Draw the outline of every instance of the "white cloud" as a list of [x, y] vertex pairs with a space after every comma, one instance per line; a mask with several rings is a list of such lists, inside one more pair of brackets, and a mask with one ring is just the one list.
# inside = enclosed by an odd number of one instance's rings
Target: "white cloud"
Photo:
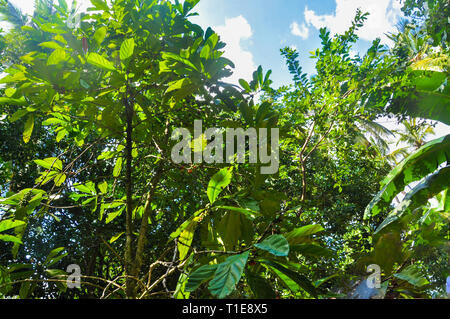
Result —
[[309, 28], [303, 22], [301, 26], [296, 22], [294, 21], [290, 26], [291, 33], [296, 36], [300, 37], [305, 40], [306, 39], [308, 38], [309, 34]]
[[254, 61], [253, 54], [242, 47], [242, 40], [251, 40], [253, 35], [253, 31], [247, 20], [241, 15], [240, 16], [225, 19], [225, 24], [211, 28], [219, 34], [222, 42], [226, 43], [225, 52], [224, 56], [234, 62], [235, 66], [233, 75], [226, 80], [233, 83], [238, 83], [238, 79], [243, 78], [247, 80], [251, 79], [253, 73], [257, 67]]
[[379, 36], [384, 44], [390, 44], [390, 40], [386, 36], [387, 33], [396, 31], [396, 25], [402, 15], [400, 0], [336, 0], [336, 11], [332, 14], [318, 15], [313, 10], [309, 10], [306, 6], [304, 13], [306, 23], [313, 26], [317, 29], [327, 27], [333, 35], [337, 33], [342, 34], [350, 27], [358, 8], [365, 12], [371, 13], [361, 29], [357, 33], [362, 40], [372, 41]]

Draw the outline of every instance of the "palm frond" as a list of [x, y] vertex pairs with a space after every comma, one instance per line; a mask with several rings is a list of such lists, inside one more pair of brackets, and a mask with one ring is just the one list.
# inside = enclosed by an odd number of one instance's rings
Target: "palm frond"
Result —
[[18, 28], [19, 28], [26, 25], [27, 21], [27, 16], [22, 13], [20, 9], [15, 6], [8, 0], [2, 0], [0, 3], [0, 14], [1, 20], [6, 21], [10, 23], [14, 26]]

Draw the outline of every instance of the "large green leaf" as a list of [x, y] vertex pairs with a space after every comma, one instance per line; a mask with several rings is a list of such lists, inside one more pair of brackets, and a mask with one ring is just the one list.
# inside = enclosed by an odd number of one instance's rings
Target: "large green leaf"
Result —
[[308, 225], [298, 228], [295, 229], [287, 234], [286, 233], [286, 238], [290, 245], [294, 245], [304, 243], [308, 241], [309, 236], [322, 231], [325, 229], [321, 226], [316, 224], [313, 225]]
[[253, 220], [258, 216], [261, 215], [257, 211], [249, 209], [250, 208], [245, 208], [229, 206], [216, 206], [217, 209], [222, 209], [224, 210], [237, 212], [242, 214], [246, 216], [248, 219]]
[[278, 235], [273, 235], [267, 238], [262, 242], [254, 245], [256, 246], [254, 247], [267, 251], [276, 256], [288, 256], [289, 252], [289, 244], [285, 237], [282, 235], [276, 234]]
[[223, 217], [220, 221], [217, 227], [217, 231], [225, 246], [227, 250], [234, 250], [239, 243], [239, 240], [242, 240], [249, 244], [251, 244], [253, 233], [253, 225], [251, 221], [242, 214], [238, 212], [234, 211], [228, 211]]
[[211, 204], [213, 204], [216, 200], [219, 195], [225, 187], [226, 187], [230, 184], [232, 176], [232, 167], [230, 168], [224, 168], [222, 169], [217, 173], [213, 176], [208, 185], [207, 194]]
[[213, 278], [214, 275], [218, 267], [217, 263], [214, 265], [204, 265], [200, 267], [194, 271], [190, 274], [187, 282], [185, 287], [185, 291], [189, 292], [193, 292], [194, 291], [203, 283]]
[[420, 271], [417, 266], [413, 265], [410, 265], [401, 272], [399, 273], [394, 274], [394, 278], [395, 277], [399, 279], [404, 280], [417, 287], [421, 287], [426, 285], [430, 283], [429, 282], [420, 272]]
[[405, 197], [403, 201], [399, 204], [397, 206], [382, 223], [377, 229], [374, 234], [376, 234], [392, 223], [402, 218], [404, 214], [414, 211], [418, 207], [426, 204], [430, 198], [432, 198], [446, 189], [450, 188], [450, 165], [441, 169], [428, 177], [423, 181], [414, 187]]
[[390, 172], [388, 176], [382, 182], [382, 189], [366, 208], [364, 218], [366, 219], [388, 209], [391, 202], [404, 188], [412, 182], [420, 180], [429, 174], [434, 172], [439, 166], [450, 158], [450, 135], [431, 141], [409, 156]]
[[0, 223], [0, 232], [6, 231], [6, 230], [10, 229], [20, 226], [27, 224], [23, 221], [19, 220], [14, 220], [8, 219], [6, 220], [2, 220]]
[[277, 296], [271, 285], [269, 281], [265, 278], [251, 271], [246, 271], [245, 276], [248, 284], [256, 299], [273, 299]]
[[[297, 287], [301, 288], [313, 296], [317, 297], [316, 289], [307, 277], [297, 272], [290, 269], [275, 261], [263, 259], [260, 262], [268, 266], [268, 268], [275, 272], [285, 283], [288, 287], [290, 289], [294, 292], [298, 292]], [[279, 275], [282, 274], [282, 276]]]
[[332, 251], [326, 248], [313, 244], [309, 244], [305, 243], [307, 244], [300, 244], [294, 245], [290, 247], [290, 250], [301, 254], [305, 256], [314, 257], [329, 257], [333, 255]]
[[212, 294], [217, 297], [221, 299], [226, 297], [233, 292], [242, 275], [249, 256], [249, 251], [246, 252], [239, 255], [228, 257], [223, 263], [219, 264], [213, 278], [209, 284], [209, 289]]
[[407, 98], [407, 110], [410, 115], [423, 118], [440, 121], [450, 126], [450, 87], [447, 82], [448, 74], [444, 72], [415, 70], [417, 71], [410, 72], [417, 91], [416, 95]]

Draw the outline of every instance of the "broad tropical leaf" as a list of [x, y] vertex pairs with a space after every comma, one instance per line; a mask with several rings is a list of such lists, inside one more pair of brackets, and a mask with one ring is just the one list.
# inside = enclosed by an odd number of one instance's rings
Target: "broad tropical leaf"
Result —
[[212, 294], [216, 297], [222, 299], [226, 297], [234, 291], [241, 277], [248, 259], [249, 255], [249, 251], [242, 254], [233, 256], [227, 258], [225, 262], [219, 264], [213, 278], [209, 284], [209, 289]]
[[282, 235], [272, 235], [260, 243], [254, 245], [258, 248], [267, 251], [276, 256], [288, 256], [290, 247], [288, 242], [284, 236]]

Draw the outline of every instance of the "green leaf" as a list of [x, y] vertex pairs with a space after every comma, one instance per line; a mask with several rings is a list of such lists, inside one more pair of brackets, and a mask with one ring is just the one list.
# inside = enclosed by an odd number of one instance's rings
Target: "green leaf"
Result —
[[450, 135], [431, 141], [409, 156], [390, 172], [386, 178], [382, 182], [383, 189], [378, 193], [367, 207], [363, 218], [367, 219], [371, 216], [375, 216], [384, 211], [388, 210], [391, 202], [408, 185], [412, 182], [420, 180], [436, 170], [439, 166], [450, 158]]
[[450, 126], [450, 86], [447, 81], [448, 74], [445, 72], [431, 71], [415, 70], [410, 73], [412, 83], [416, 86], [416, 94], [410, 94], [406, 97], [402, 96], [393, 103], [397, 104], [407, 109], [408, 115], [442, 122]]
[[23, 282], [19, 290], [19, 295], [20, 299], [26, 299], [28, 297], [29, 293], [32, 283], [30, 282]]
[[87, 62], [99, 68], [100, 68], [111, 71], [116, 71], [116, 70], [113, 63], [109, 61], [102, 56], [96, 53], [90, 52], [87, 58]]
[[257, 212], [248, 208], [235, 207], [231, 206], [216, 206], [217, 209], [222, 209], [224, 210], [237, 212], [242, 214], [246, 216], [248, 219], [253, 220], [258, 216], [260, 216], [259, 212]]
[[190, 249], [195, 232], [197, 226], [200, 219], [199, 217], [195, 217], [189, 224], [181, 233], [178, 240], [178, 244], [179, 258], [180, 260], [184, 260], [187, 256]]
[[165, 92], [166, 94], [176, 90], [179, 90], [186, 86], [190, 85], [192, 83], [190, 79], [186, 78], [182, 78], [184, 79], [174, 81], [169, 83], [169, 86]]
[[77, 184], [73, 185], [74, 188], [84, 193], [92, 195], [96, 195], [97, 194], [96, 192], [95, 185], [93, 182], [89, 181], [84, 184]]
[[107, 192], [108, 187], [108, 183], [105, 181], [103, 182], [98, 184], [98, 187], [100, 191], [102, 194], [106, 194]]
[[261, 65], [260, 65], [257, 70], [257, 74], [258, 82], [260, 85], [261, 88], [263, 85], [263, 70]]
[[423, 181], [414, 187], [388, 216], [377, 228], [374, 234], [378, 233], [389, 225], [402, 218], [407, 213], [411, 213], [418, 207], [426, 204], [430, 198], [433, 198], [444, 190], [450, 188], [450, 165], [441, 169], [435, 173], [429, 176]]
[[93, 36], [93, 38], [97, 44], [98, 45], [100, 45], [103, 41], [105, 37], [107, 32], [107, 28], [104, 26], [96, 30]]
[[[54, 49], [54, 50], [61, 49], [59, 50], [63, 49], [58, 43], [51, 41], [49, 42], [44, 42], [39, 44], [39, 46], [47, 48]], [[64, 54], [65, 56], [65, 53]]]
[[6, 219], [8, 220], [4, 220], [0, 221], [0, 232], [7, 231], [5, 230], [11, 229], [16, 227], [25, 225], [26, 224], [24, 221], [18, 220]]
[[18, 98], [19, 99], [7, 97], [0, 97], [0, 105], [5, 104], [16, 105], [20, 105], [24, 106], [28, 104], [24, 97]]
[[45, 272], [51, 277], [57, 277], [62, 278], [63, 276], [67, 276], [67, 273], [64, 271], [60, 269], [46, 269]]
[[47, 63], [47, 65], [55, 65], [65, 60], [66, 58], [66, 53], [64, 49], [55, 49], [50, 55], [48, 58]]
[[218, 267], [217, 263], [214, 265], [205, 265], [200, 267], [194, 271], [190, 274], [187, 282], [185, 287], [185, 291], [189, 292], [193, 292], [194, 291], [203, 283], [213, 278], [214, 275]]
[[293, 251], [301, 254], [305, 256], [316, 257], [330, 257], [334, 254], [333, 253], [332, 251], [326, 248], [313, 244], [297, 244], [299, 245], [294, 245], [290, 247], [291, 251]]
[[208, 185], [207, 193], [210, 203], [213, 204], [216, 200], [219, 195], [225, 187], [226, 187], [230, 184], [232, 176], [232, 172], [233, 168], [231, 167], [229, 168], [224, 168], [222, 169], [217, 173], [213, 176]]
[[67, 253], [66, 253], [59, 255], [59, 253], [65, 250], [65, 247], [59, 247], [57, 248], [52, 250], [46, 258], [45, 262], [44, 260], [44, 265], [46, 265], [48, 267], [55, 264], [56, 263], [69, 254]]
[[226, 297], [234, 291], [237, 284], [240, 280], [249, 256], [249, 251], [242, 254], [229, 257], [223, 263], [219, 264], [213, 278], [210, 282], [208, 287], [211, 293], [217, 298], [222, 299]]
[[113, 170], [113, 176], [115, 177], [119, 177], [122, 169], [123, 158], [121, 157], [120, 156], [117, 160]]
[[121, 61], [125, 61], [126, 60], [132, 56], [134, 51], [135, 43], [133, 38], [129, 38], [131, 39], [126, 39], [122, 44], [120, 50], [120, 57]]
[[[271, 260], [265, 260], [265, 259], [260, 262], [270, 267], [268, 268], [275, 271], [277, 275], [281, 274], [285, 276], [279, 276], [285, 283], [288, 287], [290, 289], [294, 292], [298, 292], [296, 285], [298, 286], [313, 296], [317, 297], [316, 287], [310, 282], [308, 278], [303, 275], [296, 272], [287, 268], [279, 263]], [[297, 285], [292, 284], [294, 283]]]
[[287, 234], [286, 233], [286, 238], [290, 245], [294, 245], [298, 244], [303, 243], [306, 241], [308, 241], [308, 237], [313, 234], [323, 231], [324, 229], [322, 226], [318, 225], [308, 225], [295, 229]]
[[257, 125], [261, 123], [264, 118], [270, 110], [271, 105], [267, 102], [263, 102], [259, 107], [255, 117], [255, 121]]
[[108, 224], [121, 215], [125, 208], [125, 206], [123, 207], [119, 210], [115, 212], [109, 213], [105, 221], [106, 224]]
[[8, 242], [12, 242], [18, 244], [23, 244], [21, 240], [17, 237], [11, 235], [1, 234], [0, 235], [0, 240], [3, 241]]
[[185, 290], [185, 287], [187, 283], [188, 275], [184, 273], [181, 273], [178, 279], [177, 285], [174, 292], [173, 297], [175, 299], [189, 299], [190, 293]]
[[43, 160], [34, 160], [34, 162], [38, 165], [43, 167], [47, 169], [49, 169], [61, 171], [63, 167], [62, 161], [59, 159], [55, 157], [50, 157], [52, 158], [47, 158]]
[[239, 79], [239, 82], [242, 87], [248, 92], [251, 92], [252, 91], [249, 84], [246, 80], [242, 79]]
[[30, 140], [34, 127], [34, 116], [33, 114], [29, 116], [25, 124], [23, 135], [23, 141], [27, 144]]
[[214, 33], [210, 35], [206, 41], [206, 42], [200, 53], [200, 57], [204, 59], [209, 59], [215, 48], [219, 39], [218, 35], [215, 33]]
[[56, 142], [60, 143], [59, 142], [68, 134], [68, 131], [65, 129], [60, 129], [62, 130], [58, 131], [56, 138]]
[[278, 235], [273, 235], [267, 238], [262, 242], [254, 245], [256, 246], [254, 247], [267, 251], [276, 256], [288, 256], [289, 252], [289, 244], [285, 237], [282, 235], [276, 234]]
[[182, 232], [195, 220], [199, 217], [201, 218], [199, 219], [203, 218], [205, 209], [201, 209], [193, 214], [190, 218], [183, 223], [177, 230], [170, 234], [169, 239], [169, 241], [171, 241], [176, 238], [179, 237]]
[[113, 244], [111, 243], [113, 243], [121, 237], [124, 233], [125, 232], [121, 232], [121, 233], [115, 235], [111, 237], [111, 240], [110, 238], [109, 243]]
[[[162, 54], [162, 58], [165, 60], [173, 60], [184, 64], [197, 71], [198, 71], [198, 68], [190, 61], [174, 53], [168, 52], [163, 52]], [[171, 71], [171, 69], [170, 69], [164, 71]]]
[[245, 274], [246, 280], [248, 284], [256, 299], [276, 299], [276, 294], [268, 280], [253, 272], [248, 270], [248, 267]]
[[253, 110], [247, 103], [245, 100], [238, 104], [239, 108], [239, 109], [246, 123], [250, 126], [254, 125], [253, 120], [253, 114], [254, 116]]
[[242, 214], [238, 212], [232, 211], [228, 211], [221, 219], [217, 227], [217, 231], [219, 235], [222, 240], [224, 245], [227, 250], [231, 250], [235, 249], [238, 245], [240, 239], [251, 245], [253, 232], [253, 225], [251, 221]]
[[394, 277], [404, 280], [417, 287], [422, 287], [429, 284], [429, 281], [421, 274], [419, 269], [418, 267], [414, 265], [410, 265], [400, 273], [394, 274]]
[[57, 175], [54, 179], [55, 186], [59, 186], [58, 187], [62, 185], [65, 181], [67, 177], [65, 174], [61, 173]]
[[29, 113], [27, 109], [26, 108], [24, 109], [20, 109], [13, 114], [9, 119], [10, 122], [12, 123], [23, 117], [25, 115]]
[[92, 4], [93, 5], [99, 10], [100, 10], [104, 11], [109, 12], [109, 8], [106, 2], [102, 0], [90, 0]]

